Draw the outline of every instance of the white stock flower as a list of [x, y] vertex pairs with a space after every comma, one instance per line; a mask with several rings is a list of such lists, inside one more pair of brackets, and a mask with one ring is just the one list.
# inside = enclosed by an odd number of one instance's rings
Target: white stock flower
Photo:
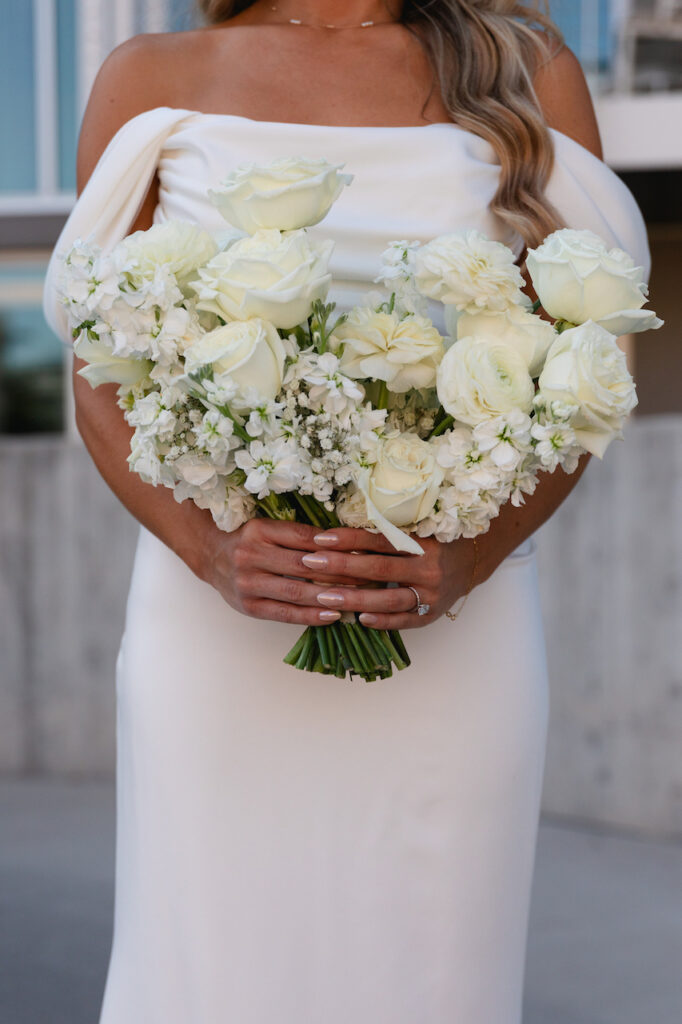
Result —
[[312, 354], [309, 364], [303, 367], [301, 379], [310, 385], [309, 395], [312, 402], [318, 404], [328, 412], [338, 416], [349, 408], [354, 408], [363, 397], [363, 391], [350, 377], [341, 372], [338, 358], [330, 351], [318, 356]]
[[251, 388], [260, 396], [266, 399], [274, 399], [282, 387], [285, 354], [281, 339], [272, 324], [260, 319], [231, 322], [205, 335], [185, 350], [185, 369], [188, 374], [196, 374], [200, 371], [212, 370], [214, 385], [219, 388], [228, 386], [229, 381], [237, 383], [242, 399]]
[[576, 436], [572, 428], [565, 423], [541, 423], [535, 422], [532, 427], [531, 432], [536, 443], [535, 453], [544, 469], [552, 471], [562, 464], [566, 457], [571, 455], [576, 445]]
[[627, 367], [625, 356], [618, 346], [613, 335], [598, 324], [589, 322], [566, 331], [558, 337], [549, 351], [544, 369], [539, 380], [539, 398], [547, 402], [559, 402], [579, 407], [570, 420], [577, 442], [592, 454], [601, 459], [612, 440], [621, 437], [624, 420], [637, 404], [635, 386]]
[[219, 249], [212, 236], [194, 224], [177, 219], [156, 225], [146, 230], [136, 232], [124, 239], [120, 244], [125, 261], [125, 269], [133, 285], [138, 286], [144, 281], [154, 281], [158, 268], [162, 267], [176, 278], [180, 287], [184, 287], [198, 268], [213, 258]]
[[482, 453], [488, 453], [493, 464], [504, 472], [509, 472], [518, 468], [529, 451], [531, 432], [531, 419], [527, 414], [518, 410], [513, 410], [507, 414], [478, 424], [473, 428], [473, 438]]
[[413, 526], [430, 514], [437, 499], [444, 474], [436, 459], [436, 447], [411, 433], [404, 433], [379, 440], [376, 450], [376, 460], [371, 468], [361, 469], [357, 476], [357, 486], [364, 496], [368, 518], [391, 542], [397, 550], [422, 553], [419, 545], [396, 527]]
[[527, 266], [535, 289], [545, 310], [553, 317], [578, 325], [592, 319], [616, 336], [659, 328], [662, 324], [653, 311], [642, 309], [649, 296], [642, 270], [625, 251], [616, 248], [608, 250], [601, 238], [591, 232], [566, 229], [553, 233], [537, 249], [528, 251]]
[[536, 378], [541, 371], [548, 351], [557, 336], [553, 325], [519, 306], [511, 306], [507, 309], [499, 312], [482, 311], [475, 313], [462, 313], [457, 320], [457, 333], [459, 338], [483, 336], [491, 341], [496, 341], [507, 345], [516, 350], [524, 359], [531, 377]]
[[252, 496], [240, 488], [230, 486], [224, 501], [214, 501], [210, 507], [213, 518], [218, 528], [226, 532], [231, 532], [237, 529], [253, 517], [255, 513], [255, 502]]
[[354, 379], [385, 381], [390, 392], [401, 393], [411, 389], [428, 388], [435, 386], [437, 369], [444, 354], [444, 341], [428, 318], [411, 313], [401, 319], [396, 313], [378, 312], [370, 308], [356, 307], [330, 337], [330, 347], [339, 356], [341, 372]]
[[111, 348], [98, 338], [94, 337], [86, 331], [82, 331], [75, 341], [73, 346], [75, 355], [88, 364], [78, 371], [78, 375], [86, 379], [93, 389], [104, 383], [115, 383], [127, 387], [132, 387], [146, 377], [152, 369], [152, 363], [147, 360], [130, 357], [120, 357], [114, 354]]
[[334, 165], [325, 160], [300, 157], [278, 158], [267, 165], [244, 164], [231, 171], [221, 183], [221, 187], [208, 193], [210, 199], [229, 223], [249, 235], [261, 229], [294, 230], [317, 224], [324, 218], [344, 187], [352, 182], [354, 176], [340, 173], [344, 164]]
[[426, 316], [428, 307], [426, 299], [417, 289], [414, 279], [416, 268], [416, 253], [421, 243], [414, 241], [401, 240], [391, 242], [383, 253], [380, 272], [375, 281], [384, 285], [389, 292], [395, 295], [396, 308], [399, 313], [410, 312]]
[[445, 355], [438, 371], [437, 389], [439, 398], [445, 410], [458, 421], [473, 426], [488, 419], [519, 410], [523, 413], [529, 413], [532, 407], [534, 388], [525, 360], [516, 350], [498, 341], [491, 342], [481, 336], [462, 339], [453, 345]]
[[264, 229], [256, 232], [253, 236], [239, 239], [197, 271], [200, 279], [191, 283], [198, 296], [197, 308], [212, 312], [227, 320], [242, 320], [259, 317], [269, 320], [278, 328], [290, 329], [304, 322], [310, 314], [314, 301], [325, 299], [331, 280], [328, 265], [333, 247], [332, 241], [317, 243], [310, 241], [304, 230], [285, 232]]
[[524, 281], [511, 250], [501, 243], [489, 239], [478, 230], [469, 231], [439, 236], [417, 250], [415, 282], [421, 293], [428, 297], [456, 307], [460, 311], [476, 312], [482, 309], [500, 311], [512, 305], [523, 305], [528, 301], [522, 291]]
[[248, 492], [254, 494], [261, 499], [272, 493], [281, 493], [297, 489], [302, 476], [301, 460], [295, 446], [289, 439], [278, 438], [266, 444], [258, 440], [254, 440], [245, 448], [238, 450], [235, 454], [235, 461], [238, 467], [246, 473], [245, 487]]

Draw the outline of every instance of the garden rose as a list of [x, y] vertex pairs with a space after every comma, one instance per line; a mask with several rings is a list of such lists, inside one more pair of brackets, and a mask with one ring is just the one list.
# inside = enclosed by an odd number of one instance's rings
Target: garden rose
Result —
[[282, 233], [276, 230], [259, 230], [252, 237], [240, 238], [199, 270], [199, 280], [191, 283], [199, 297], [198, 308], [212, 312], [227, 320], [246, 320], [256, 316], [266, 319], [279, 328], [290, 329], [308, 319], [314, 300], [325, 299], [331, 280], [328, 265], [333, 247], [333, 242], [312, 243], [303, 230]]
[[522, 291], [524, 281], [510, 248], [500, 243], [489, 239], [479, 231], [472, 230], [439, 236], [417, 250], [415, 257], [415, 284], [423, 295], [463, 310], [475, 312], [483, 308], [500, 311], [511, 305], [521, 305], [527, 301]]
[[300, 157], [290, 157], [276, 160], [267, 165], [245, 164], [234, 169], [221, 183], [221, 189], [209, 191], [209, 197], [227, 221], [235, 227], [251, 235], [262, 229], [293, 230], [316, 224], [324, 218], [344, 187], [352, 182], [352, 175], [340, 173], [343, 164], [334, 165], [323, 159], [312, 159]]
[[512, 306], [501, 312], [462, 313], [457, 320], [458, 338], [479, 336], [507, 345], [520, 354], [526, 363], [530, 376], [536, 378], [541, 371], [548, 351], [557, 335], [552, 324], [518, 306]]
[[447, 352], [439, 368], [437, 384], [438, 396], [445, 410], [458, 421], [473, 426], [497, 416], [506, 414], [514, 410], [530, 413], [534, 395], [534, 389], [526, 361], [522, 355], [504, 342], [483, 337], [467, 337], [456, 342]]
[[621, 437], [624, 419], [638, 403], [634, 383], [627, 367], [625, 356], [618, 346], [613, 335], [603, 327], [591, 321], [560, 334], [550, 349], [545, 366], [539, 380], [539, 396], [548, 401], [559, 401], [569, 406], [577, 406], [577, 411], [570, 417], [570, 425], [574, 432], [577, 442], [589, 452], [601, 459], [612, 440]]
[[616, 336], [659, 328], [662, 324], [653, 311], [642, 309], [648, 297], [648, 289], [643, 276], [643, 271], [625, 251], [616, 248], [608, 250], [601, 238], [591, 232], [565, 229], [553, 233], [537, 249], [528, 251], [527, 266], [535, 289], [544, 309], [553, 317], [577, 325], [592, 320]]
[[437, 368], [444, 354], [444, 341], [429, 319], [412, 313], [401, 319], [396, 313], [378, 312], [370, 308], [355, 308], [329, 339], [332, 350], [340, 356], [340, 371], [355, 380], [375, 379], [386, 382], [389, 392], [400, 393], [413, 389], [428, 388], [435, 386]]
[[222, 388], [232, 381], [243, 395], [246, 391], [255, 390], [262, 398], [273, 400], [281, 390], [285, 357], [285, 349], [279, 334], [272, 324], [261, 319], [255, 319], [232, 322], [205, 335], [185, 351], [185, 371], [191, 374], [212, 366], [214, 383]]

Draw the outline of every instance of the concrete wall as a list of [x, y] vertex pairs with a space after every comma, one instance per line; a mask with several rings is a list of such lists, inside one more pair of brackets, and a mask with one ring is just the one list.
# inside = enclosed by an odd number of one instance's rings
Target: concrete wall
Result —
[[[552, 680], [551, 718], [544, 804], [546, 811], [660, 833], [682, 833], [682, 417], [647, 417], [631, 423], [626, 444], [612, 446], [603, 465], [592, 465], [572, 496], [540, 534], [540, 568]], [[0, 773], [106, 774], [114, 762], [114, 665], [137, 526], [108, 491], [77, 442], [58, 439], [4, 440], [0, 443]]]

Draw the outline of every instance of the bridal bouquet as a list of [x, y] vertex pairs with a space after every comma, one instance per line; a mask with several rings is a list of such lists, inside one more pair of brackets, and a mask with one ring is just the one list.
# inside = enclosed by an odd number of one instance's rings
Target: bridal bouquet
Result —
[[[77, 355], [88, 364], [79, 372], [95, 387], [104, 382], [119, 383], [119, 403], [134, 432], [128, 464], [146, 482], [171, 488], [178, 502], [189, 499], [210, 512], [219, 529], [232, 532], [253, 516], [302, 521], [323, 529], [341, 524], [381, 531], [399, 551], [422, 555], [418, 536], [448, 541], [484, 533], [507, 500], [518, 506], [535, 490], [541, 471], [574, 470], [585, 451], [601, 458], [636, 403], [635, 387], [615, 338], [661, 325], [644, 307], [648, 290], [632, 258], [586, 231], [560, 230], [528, 253], [527, 266], [539, 301], [531, 303], [511, 249], [474, 231], [443, 235], [423, 244], [394, 241], [387, 246], [376, 283], [383, 287], [363, 304], [339, 315], [329, 303], [331, 242], [314, 240], [305, 229], [321, 221], [352, 178], [324, 160], [292, 158], [234, 169], [210, 198], [237, 232], [219, 240], [192, 223], [166, 222], [130, 236], [108, 252], [81, 240], [63, 258], [62, 299], [68, 309]], [[352, 619], [307, 630], [284, 660], [302, 669], [374, 679], [410, 663], [400, 634], [367, 629]], [[434, 303], [444, 304], [445, 338], [428, 317]]]

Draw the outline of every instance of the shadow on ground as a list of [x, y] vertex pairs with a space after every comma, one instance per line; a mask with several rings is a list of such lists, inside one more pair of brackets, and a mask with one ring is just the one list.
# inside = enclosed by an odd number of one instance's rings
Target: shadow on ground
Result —
[[[530, 929], [524, 1024], [680, 1024], [682, 1012], [682, 846], [595, 832], [544, 820], [540, 833]], [[0, 783], [0, 1021], [4, 1024], [97, 1024], [110, 945], [113, 903], [114, 799], [112, 787], [106, 784], [71, 784], [26, 781]]]

